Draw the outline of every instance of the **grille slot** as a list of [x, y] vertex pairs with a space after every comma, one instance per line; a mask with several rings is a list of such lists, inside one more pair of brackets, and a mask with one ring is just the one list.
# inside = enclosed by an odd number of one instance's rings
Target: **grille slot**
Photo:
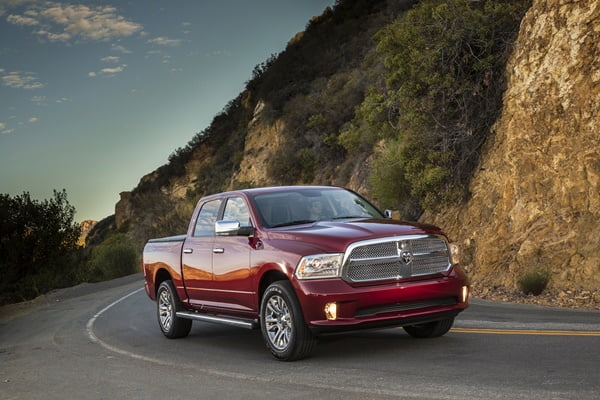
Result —
[[345, 262], [343, 275], [344, 279], [350, 282], [365, 282], [396, 279], [401, 279], [434, 274], [444, 272], [451, 267], [447, 243], [442, 237], [431, 235], [422, 235], [418, 236], [386, 238], [355, 243], [348, 248], [349, 254]]
[[407, 311], [439, 306], [450, 306], [458, 304], [456, 298], [451, 297], [437, 299], [420, 301], [420, 302], [399, 303], [381, 306], [365, 308], [357, 310], [355, 317], [359, 318], [375, 316], [379, 314]]

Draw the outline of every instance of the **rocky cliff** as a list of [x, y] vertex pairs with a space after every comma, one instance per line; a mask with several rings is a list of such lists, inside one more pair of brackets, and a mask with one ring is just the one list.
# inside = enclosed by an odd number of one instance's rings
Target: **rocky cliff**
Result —
[[[469, 197], [464, 203], [448, 205], [438, 212], [425, 212], [420, 219], [440, 225], [462, 246], [464, 264], [476, 288], [495, 287], [514, 289], [519, 275], [531, 269], [549, 269], [552, 275], [551, 286], [557, 289], [579, 288], [598, 291], [600, 287], [600, 116], [600, 0], [535, 0], [524, 18], [507, 68], [507, 88], [503, 96], [503, 108], [482, 150], [480, 165], [469, 184]], [[246, 89], [191, 146], [167, 165], [145, 176], [132, 193], [123, 193], [116, 209], [115, 224], [140, 247], [150, 237], [183, 233], [196, 200], [203, 194], [240, 187], [305, 183], [345, 185], [369, 196], [369, 166], [376, 149], [364, 151], [355, 156], [341, 150], [334, 140], [352, 119], [369, 86], [379, 88], [382, 66], [373, 60], [373, 34], [390, 22], [392, 12], [401, 13], [415, 2], [390, 2], [344, 1], [315, 21], [301, 38], [293, 41], [279, 57], [250, 81]], [[320, 60], [319, 70], [305, 72], [303, 62], [314, 66]], [[278, 169], [295, 173], [289, 180]], [[355, 32], [352, 37], [343, 32]]]
[[94, 227], [97, 223], [97, 221], [89, 220], [84, 220], [84, 221], [80, 223], [80, 227], [81, 231], [77, 244], [79, 246], [85, 246], [86, 244], [86, 239], [89, 233]]
[[558, 288], [577, 287], [589, 289], [600, 289], [600, 100], [600, 0], [536, 0], [522, 22], [514, 53], [508, 65], [508, 88], [505, 94], [502, 114], [485, 146], [481, 167], [470, 184], [471, 197], [466, 204], [450, 207], [437, 214], [427, 213], [423, 218], [445, 227], [455, 239], [462, 243], [469, 272], [475, 283], [480, 285], [514, 287], [517, 277], [524, 271], [534, 268], [550, 268], [552, 275], [551, 285]]

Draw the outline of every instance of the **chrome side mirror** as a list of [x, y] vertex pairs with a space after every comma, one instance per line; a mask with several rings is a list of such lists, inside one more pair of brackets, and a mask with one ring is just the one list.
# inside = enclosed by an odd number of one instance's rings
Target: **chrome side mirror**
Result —
[[252, 226], [248, 226], [240, 227], [240, 222], [236, 220], [220, 220], [215, 222], [215, 232], [216, 236], [251, 236], [254, 234], [254, 230]]
[[220, 220], [215, 222], [215, 234], [218, 236], [233, 236], [237, 235], [240, 228], [240, 222], [236, 220]]
[[392, 210], [386, 209], [384, 212], [385, 218], [390, 219], [392, 219]]

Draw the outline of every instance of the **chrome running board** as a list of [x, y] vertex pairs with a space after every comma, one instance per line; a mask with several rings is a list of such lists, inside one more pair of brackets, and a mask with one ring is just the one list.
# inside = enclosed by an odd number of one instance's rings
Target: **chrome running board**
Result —
[[254, 320], [237, 318], [220, 316], [206, 314], [194, 312], [184, 311], [179, 311], [175, 313], [177, 317], [201, 321], [215, 323], [229, 325], [249, 329], [257, 329], [259, 326], [258, 320]]

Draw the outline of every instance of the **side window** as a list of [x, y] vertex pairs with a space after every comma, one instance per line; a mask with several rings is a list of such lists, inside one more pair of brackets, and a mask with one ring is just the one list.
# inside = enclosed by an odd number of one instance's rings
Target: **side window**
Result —
[[245, 227], [252, 226], [250, 216], [249, 210], [246, 203], [242, 198], [238, 197], [228, 198], [224, 211], [223, 220], [235, 220], [239, 221], [241, 227]]
[[215, 232], [214, 230], [221, 202], [221, 199], [208, 202], [203, 205], [196, 222], [194, 233], [194, 237], [201, 237], [214, 236]]

